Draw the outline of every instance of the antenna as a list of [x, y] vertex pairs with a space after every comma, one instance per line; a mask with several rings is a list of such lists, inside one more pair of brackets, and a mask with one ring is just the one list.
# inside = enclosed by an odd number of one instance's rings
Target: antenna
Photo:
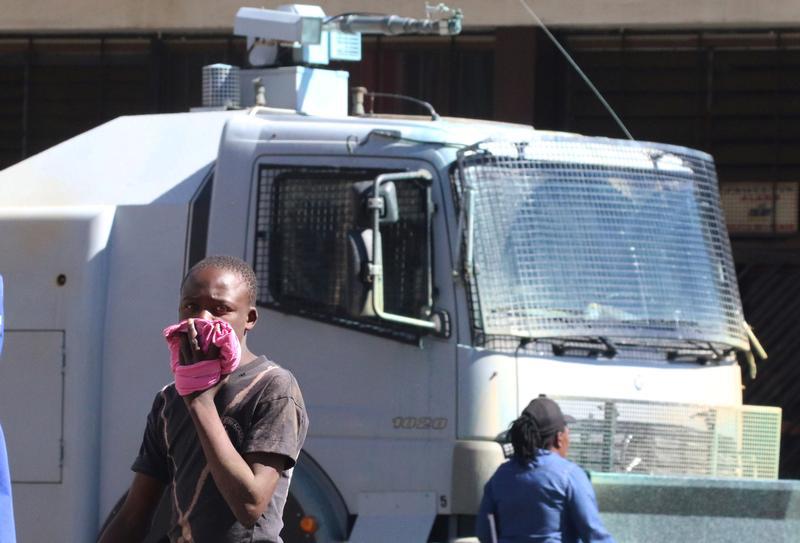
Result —
[[557, 48], [565, 57], [571, 65], [590, 88], [621, 129], [630, 140], [635, 140], [617, 114], [584, 72], [550, 31], [548, 28], [529, 5], [526, 0], [520, 0], [521, 5], [534, 19]]

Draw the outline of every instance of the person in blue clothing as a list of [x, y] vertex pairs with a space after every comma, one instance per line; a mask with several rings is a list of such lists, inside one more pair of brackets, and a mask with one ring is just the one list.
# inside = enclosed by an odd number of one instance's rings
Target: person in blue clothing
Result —
[[[5, 441], [1, 424], [0, 426], [0, 543], [15, 543], [16, 539], [15, 533], [14, 518], [12, 500], [12, 490]], [[3, 278], [0, 274], [0, 353], [2, 353], [4, 324], [3, 317]]]
[[615, 543], [601, 521], [594, 491], [587, 475], [581, 467], [566, 459], [570, 442], [568, 422], [575, 420], [565, 416], [556, 402], [542, 395], [532, 401], [511, 425], [509, 433], [514, 450], [513, 458], [501, 465], [486, 484], [476, 522], [477, 535], [481, 543], [520, 543], [524, 542], [551, 543]]
[[2, 426], [0, 426], [0, 543], [15, 543], [16, 539], [15, 534], [14, 520], [11, 489], [11, 483], [8, 465], [4, 438], [2, 430]]

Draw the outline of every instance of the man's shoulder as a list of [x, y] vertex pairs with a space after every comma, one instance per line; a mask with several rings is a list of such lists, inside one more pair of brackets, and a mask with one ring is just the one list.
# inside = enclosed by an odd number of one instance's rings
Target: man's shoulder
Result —
[[587, 471], [582, 467], [580, 465], [557, 454], [553, 454], [553, 468], [563, 475], [567, 479], [575, 483], [584, 484], [589, 482], [589, 476]]
[[262, 400], [272, 400], [287, 397], [291, 398], [302, 404], [302, 394], [298, 383], [292, 372], [278, 363], [263, 356], [259, 356], [256, 360], [250, 363], [251, 369], [248, 371], [250, 379], [261, 381], [263, 383], [261, 396]]
[[171, 421], [181, 421], [183, 416], [189, 416], [183, 398], [177, 391], [173, 381], [163, 387], [155, 393], [148, 417], [158, 424], [167, 419]]
[[555, 474], [558, 478], [567, 479], [571, 479], [582, 476], [586, 476], [584, 470], [577, 464], [555, 452], [551, 451], [544, 451], [538, 456], [537, 460], [542, 469], [548, 473]]
[[262, 355], [252, 362], [254, 375], [263, 373], [267, 378], [267, 382], [277, 385], [287, 385], [297, 382], [292, 372], [278, 363]]
[[176, 389], [174, 380], [163, 387], [154, 394], [152, 405], [154, 409], [172, 401], [173, 400], [180, 397]]

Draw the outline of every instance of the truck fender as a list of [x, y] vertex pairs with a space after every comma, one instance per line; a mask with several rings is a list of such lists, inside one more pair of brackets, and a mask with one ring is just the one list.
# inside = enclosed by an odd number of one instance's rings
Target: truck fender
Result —
[[[293, 543], [297, 541], [324, 543], [345, 541], [347, 536], [349, 514], [343, 498], [332, 481], [318, 463], [306, 451], [301, 451], [293, 473], [283, 517], [284, 525], [282, 537], [286, 543]], [[317, 531], [310, 537], [300, 530], [299, 523], [303, 517], [313, 517], [317, 525]]]

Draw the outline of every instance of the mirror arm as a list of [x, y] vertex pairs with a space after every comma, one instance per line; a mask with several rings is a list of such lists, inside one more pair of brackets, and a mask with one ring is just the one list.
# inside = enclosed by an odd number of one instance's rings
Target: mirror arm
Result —
[[470, 281], [474, 272], [473, 256], [474, 246], [474, 215], [475, 195], [472, 187], [468, 186], [465, 188], [466, 212], [466, 234], [465, 243], [464, 272], [466, 281]]
[[[433, 321], [412, 318], [384, 312], [384, 291], [381, 236], [379, 227], [381, 210], [384, 206], [383, 198], [379, 196], [374, 196], [368, 200], [368, 208], [372, 214], [373, 242], [372, 262], [368, 266], [369, 275], [372, 283], [372, 303], [374, 312], [380, 319], [388, 321], [437, 331], [437, 324]], [[428, 183], [432, 182], [432, 175], [427, 170], [421, 169], [416, 171], [391, 173], [378, 175], [374, 180], [373, 195], [379, 195], [380, 186], [383, 182], [399, 180], [425, 179]]]
[[[427, 226], [426, 224], [428, 238], [427, 243], [427, 260], [428, 264], [426, 277], [427, 283], [427, 306], [429, 314], [433, 309], [433, 279], [432, 275], [433, 261], [433, 245], [434, 241], [432, 237], [433, 227], [433, 212], [427, 214]], [[432, 198], [432, 194], [431, 183], [428, 183], [426, 188], [427, 208], [431, 210], [435, 210]]]

